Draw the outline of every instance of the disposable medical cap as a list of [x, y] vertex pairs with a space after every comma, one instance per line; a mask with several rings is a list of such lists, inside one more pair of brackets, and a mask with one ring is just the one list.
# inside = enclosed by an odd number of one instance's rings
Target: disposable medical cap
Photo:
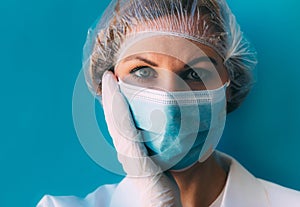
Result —
[[235, 17], [229, 8], [225, 0], [114, 0], [109, 5], [102, 16], [88, 32], [88, 35], [84, 49], [83, 66], [85, 70], [86, 80], [90, 89], [97, 94], [101, 94], [101, 81], [104, 71], [109, 70], [113, 70], [117, 60], [118, 51], [128, 35], [132, 35], [139, 34], [143, 32], [161, 32], [165, 34], [174, 35], [195, 41], [210, 47], [216, 51], [223, 59], [231, 81], [230, 88], [230, 97], [227, 108], [229, 112], [237, 108], [246, 96], [251, 88], [253, 84], [252, 72], [256, 65], [256, 52], [243, 35], [237, 22]]

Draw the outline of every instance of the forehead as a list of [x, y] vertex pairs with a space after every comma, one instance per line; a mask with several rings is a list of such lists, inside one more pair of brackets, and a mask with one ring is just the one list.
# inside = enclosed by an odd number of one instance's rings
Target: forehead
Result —
[[128, 57], [133, 56], [140, 54], [160, 54], [175, 58], [183, 62], [188, 62], [194, 59], [199, 57], [206, 56], [213, 57], [217, 59], [220, 59], [219, 55], [211, 48], [201, 43], [186, 39], [182, 37], [178, 37], [174, 35], [159, 34], [147, 33], [143, 33], [138, 36], [131, 37], [126, 40], [122, 45], [117, 59], [117, 64]]

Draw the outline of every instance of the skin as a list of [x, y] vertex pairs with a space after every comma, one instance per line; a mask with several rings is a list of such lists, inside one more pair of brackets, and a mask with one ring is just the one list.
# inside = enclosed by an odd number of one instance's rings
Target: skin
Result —
[[[222, 59], [214, 50], [209, 47], [202, 44], [190, 41], [205, 53], [198, 54], [196, 58], [200, 57], [201, 61], [197, 62], [195, 67], [186, 67], [186, 62], [195, 59], [195, 52], [189, 53], [190, 50], [184, 51], [185, 47], [176, 41], [176, 38], [163, 37], [149, 42], [143, 45], [143, 49], [131, 48], [139, 53], [132, 55], [130, 52], [121, 59], [116, 66], [114, 71], [117, 78], [129, 83], [159, 90], [176, 91], [213, 89], [218, 88], [228, 82], [228, 75]], [[218, 161], [217, 156], [213, 153], [203, 162], [198, 162], [194, 165], [186, 170], [180, 172], [170, 171], [179, 188], [183, 207], [195, 207], [208, 206], [214, 202], [225, 186], [227, 174]], [[168, 55], [164, 52], [169, 50], [172, 51], [180, 51], [180, 56], [184, 61], [178, 59], [173, 56]], [[202, 77], [203, 70], [209, 71], [209, 76], [203, 75], [206, 79], [204, 82], [198, 79], [197, 75]], [[150, 47], [152, 45], [159, 45], [160, 49], [154, 52]], [[135, 76], [139, 76], [137, 80]], [[164, 51], [160, 53], [157, 51]]]
[[221, 166], [221, 165], [218, 161], [217, 156], [214, 152], [205, 162], [201, 163], [199, 162], [190, 168], [184, 171], [180, 172], [171, 172], [180, 190], [180, 194], [181, 198], [182, 206], [187, 207], [206, 207], [212, 204], [216, 200], [218, 196], [222, 191], [226, 183], [227, 173]]
[[[115, 67], [115, 73], [117, 77], [128, 83], [145, 87], [168, 91], [176, 91], [214, 89], [218, 88], [225, 84], [228, 80], [228, 76], [226, 68], [224, 67], [222, 58], [211, 48], [202, 44], [182, 38], [169, 36], [159, 36], [157, 37], [153, 37], [140, 41], [124, 51], [119, 59], [119, 60]], [[197, 79], [195, 75], [201, 78], [201, 80]], [[149, 74], [146, 78], [145, 74]]]

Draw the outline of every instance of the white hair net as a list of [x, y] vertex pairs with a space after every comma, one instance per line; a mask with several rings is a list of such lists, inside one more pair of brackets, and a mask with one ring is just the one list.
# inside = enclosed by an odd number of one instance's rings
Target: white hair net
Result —
[[113, 0], [109, 5], [102, 16], [88, 32], [88, 35], [84, 49], [83, 64], [88, 85], [91, 90], [97, 94], [101, 94], [101, 81], [104, 71], [109, 70], [113, 70], [116, 63], [117, 55], [121, 45], [129, 34], [132, 35], [143, 32], [163, 32], [167, 34], [178, 36], [195, 41], [210, 47], [216, 51], [223, 59], [231, 81], [230, 88], [230, 97], [227, 108], [229, 112], [237, 108], [246, 96], [251, 88], [253, 84], [252, 72], [257, 62], [255, 50], [245, 38], [242, 33], [234, 15], [232, 13], [225, 0]]

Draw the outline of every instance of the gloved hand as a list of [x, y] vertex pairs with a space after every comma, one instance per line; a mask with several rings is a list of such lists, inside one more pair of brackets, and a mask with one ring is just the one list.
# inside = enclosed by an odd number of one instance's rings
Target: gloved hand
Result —
[[159, 166], [155, 164], [147, 154], [147, 149], [142, 141], [143, 139], [140, 131], [135, 126], [126, 100], [120, 91], [116, 78], [112, 72], [106, 71], [103, 76], [102, 83], [102, 100], [106, 122], [107, 122], [109, 132], [113, 140], [113, 142], [118, 154], [118, 160], [122, 165], [124, 170], [127, 174], [126, 178], [132, 179], [134, 184], [139, 191], [142, 192], [142, 199], [144, 202], [143, 206], [150, 207], [181, 207], [179, 191], [174, 181], [168, 178], [165, 173], [163, 173]]

